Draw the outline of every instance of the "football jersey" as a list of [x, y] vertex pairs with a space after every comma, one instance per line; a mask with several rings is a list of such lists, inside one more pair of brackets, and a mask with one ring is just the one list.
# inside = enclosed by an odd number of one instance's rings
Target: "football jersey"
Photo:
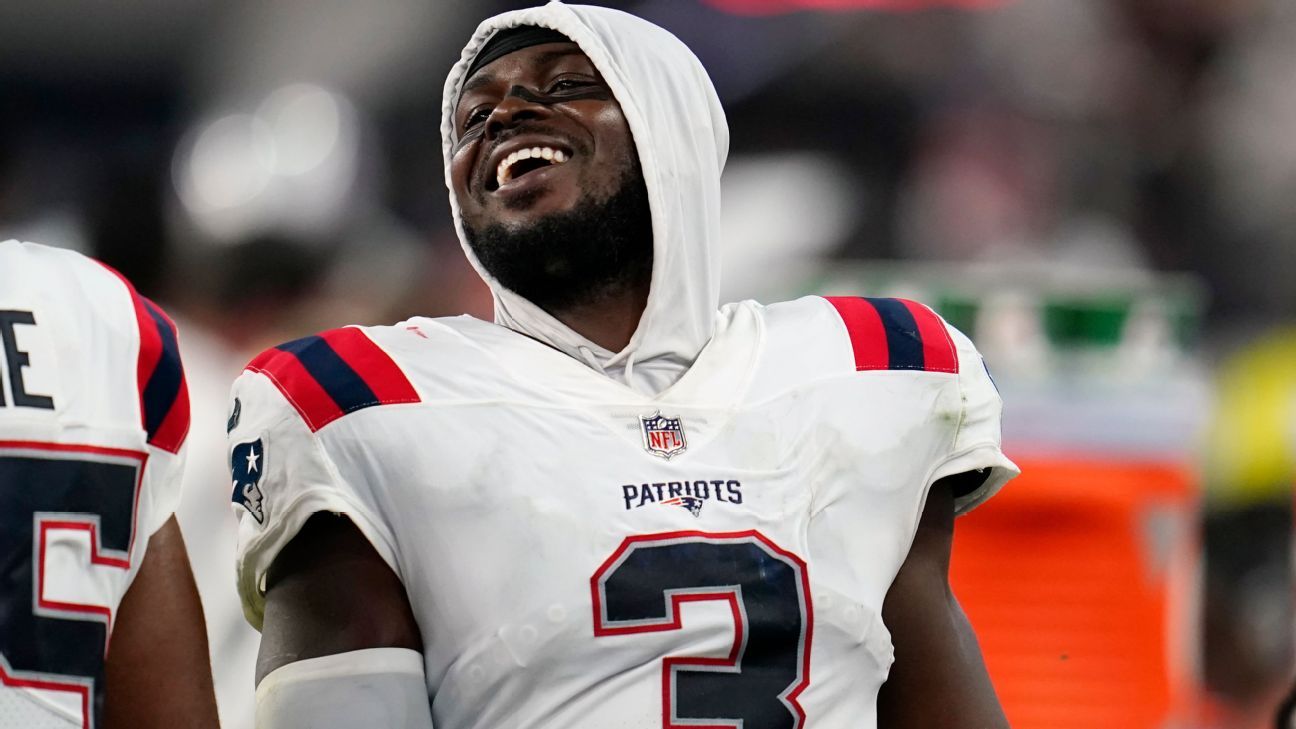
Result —
[[656, 396], [643, 395], [535, 339], [475, 318], [413, 319], [391, 327], [342, 328], [281, 345], [255, 358], [234, 385], [230, 449], [235, 507], [241, 514], [237, 575], [248, 619], [261, 627], [266, 570], [311, 514], [328, 511], [349, 517], [403, 582], [423, 638], [428, 692], [437, 728], [743, 726], [747, 728], [876, 726], [876, 696], [894, 658], [882, 602], [910, 547], [930, 484], [949, 475], [985, 469], [986, 480], [956, 501], [962, 513], [992, 495], [1017, 469], [1000, 451], [1000, 398], [974, 345], [922, 304], [894, 299], [809, 297], [769, 307], [746, 301], [721, 308], [715, 334], [683, 377]]
[[113, 271], [77, 253], [16, 241], [0, 242], [0, 522], [0, 727], [43, 729], [100, 726], [104, 681], [104, 659], [116, 610], [142, 563], [149, 537], [172, 515], [179, 497], [183, 445], [189, 424], [188, 399], [173, 326], [164, 313]]

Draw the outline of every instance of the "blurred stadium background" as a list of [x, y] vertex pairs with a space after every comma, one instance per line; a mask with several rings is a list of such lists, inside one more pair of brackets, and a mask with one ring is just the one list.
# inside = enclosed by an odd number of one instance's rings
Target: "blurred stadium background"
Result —
[[[903, 295], [926, 300], [979, 341], [1006, 397], [1006, 449], [1028, 473], [960, 526], [954, 575], [1016, 729], [1267, 727], [1292, 675], [1292, 494], [1296, 465], [1296, 4], [1276, 0], [643, 0], [611, 3], [672, 29], [702, 57], [727, 105], [733, 136], [724, 205], [725, 297], [771, 300], [813, 292]], [[80, 249], [110, 262], [173, 312], [181, 325], [196, 416], [181, 518], [206, 604], [224, 726], [248, 729], [255, 634], [242, 623], [231, 583], [232, 532], [221, 430], [228, 384], [251, 355], [270, 344], [343, 323], [384, 323], [415, 314], [489, 316], [489, 296], [464, 262], [451, 227], [439, 156], [439, 101], [444, 74], [480, 18], [531, 3], [458, 0], [7, 0], [0, 5], [0, 235]]]

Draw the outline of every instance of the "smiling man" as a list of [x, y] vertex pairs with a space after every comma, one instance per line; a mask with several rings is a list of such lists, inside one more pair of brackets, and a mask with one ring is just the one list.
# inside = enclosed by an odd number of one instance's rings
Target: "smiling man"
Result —
[[719, 177], [727, 152], [727, 124], [710, 81], [694, 56], [668, 32], [620, 12], [556, 3], [490, 18], [476, 32], [446, 81], [442, 133], [451, 203], [465, 251], [496, 296], [496, 321], [415, 318], [391, 327], [344, 328], [284, 344], [257, 357], [235, 384], [230, 446], [235, 501], [242, 513], [238, 570], [247, 616], [263, 632], [258, 693], [260, 727], [542, 727], [905, 727], [977, 729], [1006, 726], [969, 627], [948, 586], [953, 517], [986, 500], [1017, 471], [999, 449], [1000, 400], [973, 345], [923, 305], [902, 300], [810, 297], [782, 304], [718, 304]]
[[470, 66], [455, 108], [450, 176], [463, 223], [461, 230], [480, 266], [504, 289], [554, 316], [611, 352], [624, 348], [636, 328], [647, 300], [653, 260], [653, 227], [642, 170], [626, 117], [597, 69], [580, 48], [557, 31], [526, 26], [501, 32]]

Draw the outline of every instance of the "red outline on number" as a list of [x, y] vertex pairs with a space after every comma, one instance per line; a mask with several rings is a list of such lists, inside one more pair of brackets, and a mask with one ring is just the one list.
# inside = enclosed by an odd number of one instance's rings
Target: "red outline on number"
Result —
[[785, 697], [797, 716], [796, 729], [804, 729], [807, 716], [797, 699], [810, 683], [810, 658], [813, 634], [813, 609], [806, 562], [797, 555], [779, 546], [756, 529], [737, 532], [709, 532], [690, 530], [641, 535], [626, 537], [621, 544], [595, 571], [590, 580], [594, 619], [593, 630], [595, 637], [669, 631], [682, 628], [680, 603], [713, 600], [727, 600], [733, 613], [735, 628], [735, 643], [727, 658], [680, 657], [670, 656], [663, 659], [662, 688], [664, 729], [733, 729], [734, 724], [705, 725], [695, 724], [681, 725], [673, 723], [671, 714], [670, 677], [675, 666], [701, 665], [734, 667], [737, 663], [746, 628], [743, 611], [739, 608], [737, 595], [732, 591], [678, 594], [670, 596], [670, 617], [665, 621], [653, 624], [619, 627], [604, 625], [600, 585], [600, 578], [636, 543], [668, 541], [691, 538], [706, 540], [737, 540], [751, 538], [757, 539], [772, 551], [792, 561], [798, 568], [805, 608], [805, 629], [802, 656], [801, 679]]
[[[0, 451], [13, 450], [32, 450], [99, 455], [138, 460], [139, 464], [132, 502], [131, 524], [126, 559], [100, 555], [97, 531], [93, 522], [71, 521], [41, 521], [40, 528], [37, 581], [40, 589], [36, 595], [38, 607], [103, 616], [108, 620], [104, 651], [107, 656], [113, 618], [111, 608], [46, 600], [43, 595], [44, 587], [46, 532], [49, 528], [86, 530], [90, 535], [91, 563], [100, 565], [129, 570], [137, 535], [137, 522], [139, 502], [148, 452], [81, 444], [71, 444], [28, 441], [0, 441]], [[9, 674], [0, 665], [0, 683], [9, 686], [57, 691], [73, 691], [81, 696], [83, 722], [83, 729], [90, 729], [90, 689], [84, 685], [16, 677]]]
[[81, 695], [83, 723], [83, 729], [89, 729], [90, 709], [90, 694], [89, 687], [83, 685], [63, 684], [56, 682], [21, 678], [9, 675], [4, 669], [3, 665], [0, 665], [0, 684], [20, 688], [30, 688], [55, 691], [72, 691]]

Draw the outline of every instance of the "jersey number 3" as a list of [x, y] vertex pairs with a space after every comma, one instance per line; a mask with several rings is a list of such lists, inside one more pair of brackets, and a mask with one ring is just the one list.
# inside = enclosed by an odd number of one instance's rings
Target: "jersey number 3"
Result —
[[109, 449], [0, 441], [0, 607], [0, 700], [14, 701], [3, 696], [13, 687], [53, 696], [76, 694], [82, 727], [95, 727], [102, 699], [105, 649], [115, 594], [129, 569], [136, 501], [144, 454]]
[[806, 718], [797, 698], [808, 684], [813, 617], [805, 562], [754, 530], [733, 533], [675, 532], [628, 537], [591, 578], [595, 637], [606, 637], [677, 630], [682, 628], [680, 607], [684, 602], [719, 601], [728, 603], [734, 622], [734, 642], [727, 657], [669, 656], [662, 661], [662, 726], [668, 729], [800, 729]]

